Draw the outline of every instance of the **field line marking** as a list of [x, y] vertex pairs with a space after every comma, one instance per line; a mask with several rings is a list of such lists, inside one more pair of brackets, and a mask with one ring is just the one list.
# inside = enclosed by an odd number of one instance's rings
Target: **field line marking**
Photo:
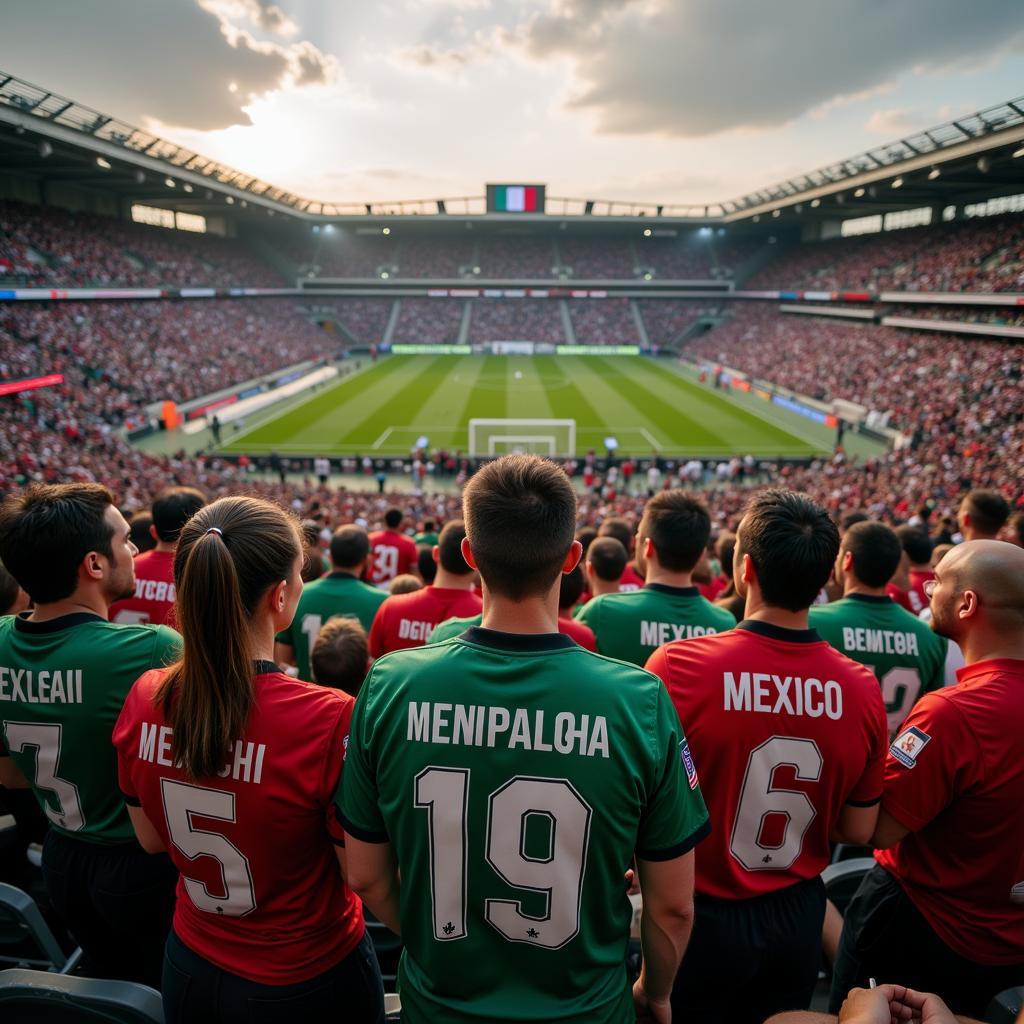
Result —
[[663, 447], [646, 428], [638, 428], [640, 432], [656, 451], [662, 451]]
[[393, 431], [395, 427], [388, 427], [376, 440], [371, 447], [374, 449], [379, 449], [380, 447], [387, 439]]

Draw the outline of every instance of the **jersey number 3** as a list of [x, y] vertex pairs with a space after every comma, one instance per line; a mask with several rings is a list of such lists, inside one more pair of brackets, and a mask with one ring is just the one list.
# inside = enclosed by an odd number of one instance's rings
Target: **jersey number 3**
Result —
[[[491, 868], [510, 886], [546, 896], [546, 915], [537, 917], [523, 914], [521, 901], [504, 899], [485, 899], [484, 918], [508, 940], [557, 950], [579, 932], [581, 893], [593, 811], [568, 780], [517, 776], [489, 794], [485, 856]], [[427, 767], [415, 779], [415, 806], [428, 812], [434, 938], [444, 942], [466, 937], [469, 770]], [[532, 816], [547, 819], [548, 849], [526, 853], [527, 830]]]

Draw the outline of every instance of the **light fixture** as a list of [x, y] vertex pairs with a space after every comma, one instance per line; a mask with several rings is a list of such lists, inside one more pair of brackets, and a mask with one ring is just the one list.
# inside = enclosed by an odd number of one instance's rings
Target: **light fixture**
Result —
[[176, 183], [171, 177], [165, 177], [164, 184], [169, 188], [174, 188]]
[[861, 187], [856, 189], [854, 193], [854, 198], [862, 198], [865, 194], [865, 188]]
[[891, 186], [893, 189], [897, 189], [901, 187], [904, 183], [904, 179], [901, 177], [897, 177], [892, 181]]
[[941, 172], [939, 168], [933, 167], [929, 172], [927, 176], [928, 180], [935, 180], [940, 177]]
[[38, 151], [41, 158], [48, 158], [53, 152], [53, 148], [50, 142], [44, 140], [39, 144]]
[[96, 159], [96, 163], [100, 168], [108, 170], [111, 169], [111, 165], [106, 159], [99, 155]]
[[813, 208], [818, 208], [820, 205], [820, 199], [816, 198], [811, 201], [810, 205]]
[[772, 212], [772, 218], [776, 218], [780, 217], [781, 213], [781, 209], [777, 208]]
[[390, 235], [391, 231], [390, 227], [384, 227], [382, 230], [382, 234], [385, 235]]
[[234, 203], [234, 198], [231, 196], [226, 196], [225, 198], [225, 202], [229, 205], [233, 205]]
[[754, 215], [752, 218], [752, 222], [755, 223], [759, 223], [760, 219], [760, 215]]
[[643, 274], [643, 279], [646, 281], [650, 281], [653, 279], [653, 275], [648, 271]]
[[652, 234], [652, 230], [649, 228], [645, 228], [643, 231], [643, 236], [646, 237], [650, 237]]
[[383, 279], [388, 279], [390, 276], [389, 272], [385, 270], [381, 272], [380, 277]]
[[1016, 150], [1012, 154], [1012, 158], [1017, 158], [1024, 157], [1024, 146], [1022, 146]]
[[193, 185], [186, 183], [183, 184], [183, 188], [186, 193], [193, 193]]
[[978, 170], [982, 173], [988, 173], [991, 168], [991, 162], [990, 158], [986, 156], [982, 156], [977, 161], [976, 165]]

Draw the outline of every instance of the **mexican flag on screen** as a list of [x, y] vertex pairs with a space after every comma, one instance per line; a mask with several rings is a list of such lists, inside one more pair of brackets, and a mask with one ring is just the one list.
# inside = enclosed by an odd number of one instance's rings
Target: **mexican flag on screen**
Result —
[[532, 186], [496, 186], [495, 191], [495, 207], [496, 211], [517, 212], [537, 212], [537, 188]]

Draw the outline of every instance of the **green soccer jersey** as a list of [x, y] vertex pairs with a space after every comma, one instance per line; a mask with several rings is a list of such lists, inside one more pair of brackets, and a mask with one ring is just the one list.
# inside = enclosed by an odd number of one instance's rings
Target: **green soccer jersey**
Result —
[[909, 613], [890, 598], [854, 593], [832, 603], [810, 608], [809, 623], [829, 644], [852, 659], [871, 668], [880, 682], [891, 736], [895, 734], [920, 696], [944, 685], [948, 642], [932, 631], [926, 623]]
[[293, 620], [289, 627], [277, 635], [276, 640], [293, 648], [299, 679], [311, 681], [310, 652], [322, 626], [330, 618], [341, 617], [358, 619], [366, 631], [370, 630], [376, 611], [389, 596], [387, 592], [369, 585], [344, 572], [334, 572], [305, 586], [300, 597]]
[[502, 1020], [558, 1021], [563, 1024], [625, 1024], [636, 1019], [623, 965], [631, 914], [622, 876], [634, 854], [650, 861], [681, 856], [709, 831], [707, 814], [677, 715], [661, 681], [645, 671], [585, 651], [563, 634], [521, 636], [472, 627], [465, 638], [392, 653], [375, 662], [357, 701], [338, 801], [345, 826], [356, 839], [392, 843], [402, 876], [401, 921], [405, 950], [399, 975], [404, 1020], [437, 1024], [476, 1024]]
[[482, 613], [468, 617], [453, 617], [443, 621], [436, 626], [427, 643], [436, 644], [460, 635], [469, 627], [481, 625], [482, 619]]
[[433, 532], [427, 533], [417, 533], [414, 537], [414, 541], [419, 548], [425, 546], [432, 547], [438, 544], [438, 534]]
[[180, 654], [180, 635], [164, 625], [116, 625], [94, 614], [80, 613], [38, 623], [21, 616], [0, 617], [0, 755], [10, 756], [27, 780], [53, 827], [74, 838], [101, 843], [123, 843], [134, 839], [134, 832], [118, 787], [117, 761], [110, 737], [126, 696], [136, 679], [148, 670], [172, 663]]
[[575, 618], [589, 627], [595, 634], [598, 652], [642, 667], [654, 651], [667, 642], [726, 631], [737, 625], [734, 616], [727, 610], [713, 605], [700, 594], [697, 587], [675, 587], [652, 583], [636, 591], [601, 595], [590, 600], [579, 609]]

